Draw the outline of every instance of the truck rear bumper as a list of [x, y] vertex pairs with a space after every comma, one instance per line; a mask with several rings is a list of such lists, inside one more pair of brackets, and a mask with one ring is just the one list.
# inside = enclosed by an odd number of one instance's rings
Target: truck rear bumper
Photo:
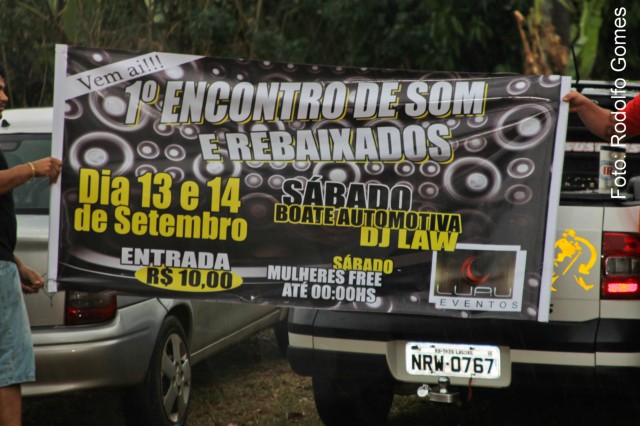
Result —
[[[289, 326], [290, 340], [289, 359], [293, 369], [299, 374], [309, 376], [350, 375], [356, 377], [379, 378], [411, 383], [438, 383], [435, 376], [414, 376], [407, 374], [403, 353], [406, 341], [494, 345], [501, 348], [503, 373], [499, 379], [487, 380], [473, 380], [474, 386], [507, 387], [513, 379], [520, 381], [521, 377], [513, 375], [523, 367], [539, 367], [543, 369], [569, 371], [592, 377], [613, 367], [640, 368], [640, 341], [629, 336], [640, 335], [640, 321], [620, 319], [593, 320], [580, 323], [543, 323], [502, 320], [466, 320], [460, 319], [305, 310], [296, 310], [290, 317]], [[468, 378], [450, 378], [453, 385], [468, 385]]]
[[[380, 381], [401, 383], [404, 391], [398, 393], [414, 393], [419, 386], [425, 383], [436, 384], [436, 380], [428, 379], [415, 380], [411, 382], [401, 382], [391, 374], [388, 366], [386, 356], [378, 355], [332, 351], [323, 351], [288, 347], [288, 358], [295, 373], [304, 376], [318, 376], [327, 378], [348, 379], [376, 382]], [[554, 385], [580, 388], [592, 386], [597, 387], [625, 385], [635, 385], [640, 377], [640, 369], [625, 367], [585, 366], [574, 366], [539, 364], [529, 364], [513, 363], [511, 367], [511, 386], [522, 385]], [[451, 379], [452, 385], [466, 387], [471, 383], [467, 380]], [[472, 381], [471, 386], [476, 387], [505, 387], [488, 384], [482, 385], [476, 381]]]

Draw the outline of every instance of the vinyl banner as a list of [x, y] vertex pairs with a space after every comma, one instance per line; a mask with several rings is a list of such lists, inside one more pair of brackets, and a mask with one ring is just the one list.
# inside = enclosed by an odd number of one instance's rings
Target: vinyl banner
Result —
[[560, 100], [569, 80], [558, 76], [532, 77], [372, 69], [246, 61], [154, 52], [145, 54], [58, 45], [56, 55], [54, 153], [65, 160], [53, 207], [50, 273], [60, 288], [101, 289], [158, 297], [180, 297], [289, 306], [431, 315], [548, 320], [553, 250], [567, 110]]

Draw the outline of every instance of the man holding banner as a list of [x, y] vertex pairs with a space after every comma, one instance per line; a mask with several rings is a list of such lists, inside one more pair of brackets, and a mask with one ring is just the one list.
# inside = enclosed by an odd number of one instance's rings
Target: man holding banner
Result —
[[[600, 138], [605, 139], [611, 138], [615, 134], [625, 134], [630, 137], [640, 134], [640, 96], [637, 96], [618, 111], [612, 111], [599, 106], [579, 92], [575, 91], [571, 91], [562, 99], [570, 104], [571, 112], [576, 112], [589, 130]], [[618, 122], [622, 123], [616, 128]], [[624, 144], [621, 140], [620, 146]]]
[[[0, 150], [0, 321], [2, 328], [0, 335], [0, 426], [21, 425], [21, 393], [20, 384], [35, 380], [34, 356], [28, 320], [20, 289], [26, 293], [36, 293], [44, 284], [43, 278], [14, 255], [16, 240], [17, 226], [11, 190], [36, 177], [48, 177], [51, 183], [56, 183], [61, 167], [61, 160], [49, 157], [8, 168], [7, 161]], [[0, 65], [0, 119], [8, 100], [5, 90], [5, 71]]]

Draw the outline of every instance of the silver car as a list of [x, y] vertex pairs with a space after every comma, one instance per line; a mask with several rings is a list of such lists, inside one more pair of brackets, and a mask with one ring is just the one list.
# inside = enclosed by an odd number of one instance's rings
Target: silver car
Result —
[[[73, 291], [51, 293], [42, 291], [33, 295], [25, 295], [35, 347], [37, 382], [23, 386], [24, 396], [37, 396], [104, 387], [129, 387], [128, 400], [134, 404], [136, 415], [142, 416], [143, 424], [176, 425], [184, 424], [190, 398], [191, 368], [200, 361], [258, 331], [274, 325], [279, 343], [286, 346], [286, 311], [273, 307], [200, 301], [133, 297], [104, 292], [97, 293]], [[47, 270], [49, 188], [47, 179], [36, 179], [14, 190], [18, 221], [18, 240], [17, 255], [38, 272], [45, 274]], [[20, 164], [50, 155], [52, 108], [5, 110], [3, 123], [0, 129], [0, 147], [10, 165]]]

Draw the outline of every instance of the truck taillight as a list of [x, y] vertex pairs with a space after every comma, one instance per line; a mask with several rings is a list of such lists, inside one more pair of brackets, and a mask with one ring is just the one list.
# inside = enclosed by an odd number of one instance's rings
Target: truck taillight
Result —
[[112, 293], [102, 292], [91, 292], [67, 291], [65, 305], [65, 325], [82, 325], [91, 324], [108, 321], [114, 318], [117, 310], [116, 296]]
[[607, 299], [619, 299], [640, 298], [640, 234], [630, 233], [623, 233], [605, 232], [603, 236], [602, 262], [602, 298]]

